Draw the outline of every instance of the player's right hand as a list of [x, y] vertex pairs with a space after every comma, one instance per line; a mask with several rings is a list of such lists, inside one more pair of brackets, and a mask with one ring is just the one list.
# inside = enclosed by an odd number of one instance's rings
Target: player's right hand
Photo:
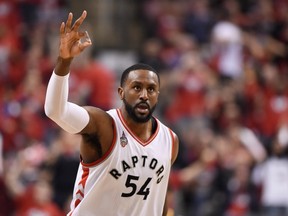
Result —
[[85, 19], [88, 13], [84, 10], [81, 16], [77, 19], [73, 25], [72, 24], [73, 14], [70, 12], [67, 20], [65, 24], [63, 21], [60, 27], [60, 41], [59, 52], [59, 56], [64, 59], [72, 58], [78, 55], [86, 48], [91, 45], [92, 45], [92, 43], [87, 31], [83, 32], [79, 32], [79, 28]]

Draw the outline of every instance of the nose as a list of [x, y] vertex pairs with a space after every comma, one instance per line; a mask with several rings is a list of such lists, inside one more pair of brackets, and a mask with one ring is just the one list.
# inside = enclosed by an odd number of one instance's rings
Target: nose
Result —
[[142, 89], [140, 96], [140, 99], [144, 100], [148, 100], [148, 93], [146, 89]]

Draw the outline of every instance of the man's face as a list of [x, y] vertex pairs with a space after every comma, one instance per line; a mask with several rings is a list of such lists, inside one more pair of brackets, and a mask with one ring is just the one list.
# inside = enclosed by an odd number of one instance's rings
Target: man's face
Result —
[[128, 114], [135, 122], [139, 122], [143, 123], [148, 121], [152, 116], [154, 110], [158, 101], [159, 89], [159, 83], [157, 75], [153, 72], [146, 70], [136, 70], [130, 72], [125, 83], [124, 84], [123, 88], [119, 88], [119, 92], [120, 96], [123, 101], [126, 110]]

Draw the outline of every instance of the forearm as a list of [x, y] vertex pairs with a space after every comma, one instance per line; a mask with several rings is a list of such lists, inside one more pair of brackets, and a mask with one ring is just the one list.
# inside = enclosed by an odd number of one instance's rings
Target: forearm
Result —
[[48, 84], [45, 101], [44, 109], [47, 116], [59, 125], [63, 129], [70, 133], [78, 133], [85, 128], [89, 121], [89, 115], [87, 111], [83, 108], [75, 104], [68, 102], [68, 95], [69, 85], [68, 81], [69, 77], [69, 72], [65, 75], [63, 75], [67, 72], [60, 71], [58, 67], [58, 73], [62, 74], [62, 76], [57, 74], [53, 72]]

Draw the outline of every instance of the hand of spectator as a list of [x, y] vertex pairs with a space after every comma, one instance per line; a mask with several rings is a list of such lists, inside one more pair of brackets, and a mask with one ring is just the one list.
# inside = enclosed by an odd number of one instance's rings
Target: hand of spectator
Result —
[[[67, 19], [66, 24], [63, 21], [60, 27], [60, 39], [59, 56], [64, 59], [67, 59], [72, 58], [78, 55], [86, 48], [92, 44], [92, 43], [87, 31], [83, 32], [79, 31], [79, 28], [85, 19], [88, 13], [84, 10], [81, 16], [77, 19], [73, 25], [72, 24], [73, 14], [70, 12]], [[84, 39], [81, 41], [82, 37]]]

